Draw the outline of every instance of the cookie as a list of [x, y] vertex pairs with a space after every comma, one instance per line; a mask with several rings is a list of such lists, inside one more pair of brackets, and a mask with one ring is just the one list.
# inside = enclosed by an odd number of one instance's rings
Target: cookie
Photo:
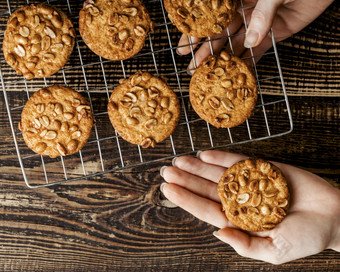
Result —
[[8, 20], [3, 43], [3, 50], [5, 58], [8, 64], [15, 69], [18, 75], [22, 75], [27, 79], [47, 77], [55, 73], [65, 65], [74, 47], [76, 34], [71, 21], [62, 11], [48, 4], [31, 4], [20, 8], [12, 13]]
[[137, 54], [143, 47], [148, 33], [153, 31], [153, 24], [146, 9], [141, 0], [87, 0], [79, 14], [79, 31], [84, 41], [91, 50], [96, 54], [104, 58], [112, 60], [122, 60], [127, 59]]
[[93, 124], [92, 112], [88, 103], [84, 97], [70, 88], [62, 86], [49, 86], [38, 91], [32, 95], [24, 107], [19, 124], [19, 128], [22, 132], [24, 140], [28, 147], [36, 153], [54, 158], [58, 156], [64, 156], [72, 154], [80, 150], [86, 143], [90, 135]]
[[257, 90], [256, 81], [252, 73], [245, 63], [237, 57], [229, 55], [226, 51], [222, 51], [219, 56], [215, 55], [209, 56], [206, 60], [202, 62], [193, 74], [190, 84], [190, 100], [193, 107], [196, 112], [201, 118], [218, 128], [227, 128], [234, 127], [242, 123], [251, 116], [253, 110], [256, 104], [257, 98]]
[[228, 220], [234, 225], [246, 231], [267, 231], [272, 229], [284, 219], [288, 211], [289, 203], [289, 192], [286, 180], [279, 168], [270, 163], [260, 159], [249, 159], [238, 162], [225, 171], [218, 184], [218, 194], [221, 200], [222, 206]]
[[128, 79], [121, 80], [121, 84], [115, 88], [109, 100], [108, 107], [108, 112], [111, 123], [120, 136], [127, 141], [134, 144], [140, 145], [144, 148], [153, 147], [158, 143], [162, 141], [172, 134], [178, 122], [180, 114], [180, 107], [178, 99], [176, 95], [172, 90], [163, 80], [148, 73], [139, 71]]
[[236, 8], [236, 1], [230, 0], [214, 0], [210, 1], [200, 0], [164, 0], [164, 6], [168, 13], [168, 16], [172, 23], [184, 34], [199, 38], [208, 37], [216, 34], [220, 34], [231, 22], [234, 16]]

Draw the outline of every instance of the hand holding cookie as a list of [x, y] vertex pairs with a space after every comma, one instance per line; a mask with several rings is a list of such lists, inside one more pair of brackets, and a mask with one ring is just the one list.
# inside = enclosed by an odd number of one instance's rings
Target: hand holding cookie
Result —
[[309, 172], [281, 163], [272, 163], [285, 175], [290, 191], [290, 205], [286, 217], [276, 227], [269, 231], [251, 232], [242, 231], [230, 223], [222, 209], [217, 188], [217, 184], [227, 168], [246, 158], [245, 156], [219, 151], [206, 151], [199, 154], [199, 159], [186, 156], [176, 158], [173, 162], [174, 167], [166, 167], [161, 169], [161, 174], [167, 182], [161, 186], [164, 194], [168, 199], [200, 219], [221, 229], [214, 234], [217, 238], [230, 245], [242, 256], [261, 260], [275, 264], [283, 263], [317, 253], [325, 249], [332, 249], [340, 251], [340, 191], [334, 188], [321, 178]]
[[[213, 39], [212, 46], [214, 53], [218, 53], [229, 39], [221, 38], [230, 35], [233, 48], [234, 55], [244, 58], [251, 57], [251, 53], [247, 48], [253, 47], [253, 54], [257, 62], [265, 52], [272, 47], [272, 39], [269, 33], [271, 27], [274, 33], [276, 42], [282, 41], [301, 30], [309, 24], [321, 14], [334, 0], [319, 1], [317, 0], [295, 0], [291, 1], [283, 0], [274, 1], [270, 0], [242, 0], [243, 6], [248, 7], [243, 10], [239, 7], [228, 27], [229, 33], [226, 28], [221, 32], [210, 37]], [[203, 43], [195, 54], [196, 65], [198, 66], [206, 57], [210, 55], [210, 47], [209, 43]], [[180, 55], [185, 55], [191, 53], [191, 49], [188, 45], [189, 43], [188, 36], [183, 34], [179, 42], [177, 52]], [[189, 34], [191, 38], [193, 49], [197, 47], [201, 37]], [[193, 74], [194, 65], [192, 60], [188, 67], [188, 73]], [[244, 24], [243, 11], [248, 26], [246, 35], [243, 35], [246, 31]], [[253, 59], [248, 59], [249, 65]], [[233, 1], [239, 3], [241, 1]]]

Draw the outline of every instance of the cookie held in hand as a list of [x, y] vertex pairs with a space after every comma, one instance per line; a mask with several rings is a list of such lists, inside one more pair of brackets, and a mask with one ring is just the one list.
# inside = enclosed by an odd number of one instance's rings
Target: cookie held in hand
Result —
[[198, 0], [164, 0], [164, 6], [168, 13], [168, 16], [172, 23], [183, 33], [187, 35], [199, 38], [208, 37], [215, 34], [219, 34], [232, 22], [236, 9], [236, 1], [230, 0], [214, 0], [210, 1]]
[[234, 225], [246, 231], [267, 231], [272, 229], [284, 219], [288, 211], [289, 203], [289, 192], [286, 180], [279, 168], [268, 162], [261, 159], [249, 159], [238, 162], [225, 171], [218, 184], [218, 194], [221, 200], [222, 206], [228, 220]]

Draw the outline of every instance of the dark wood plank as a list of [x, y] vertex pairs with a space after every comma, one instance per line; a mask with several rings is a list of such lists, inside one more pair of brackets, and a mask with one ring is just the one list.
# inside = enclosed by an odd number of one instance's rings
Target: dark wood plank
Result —
[[[159, 186], [162, 181], [158, 169], [165, 164], [170, 164], [169, 160], [89, 179], [47, 188], [28, 189], [24, 183], [18, 163], [3, 99], [1, 93], [0, 106], [0, 239], [0, 271], [215, 271], [249, 271], [264, 270], [287, 271], [338, 271], [340, 266], [340, 254], [328, 249], [316, 255], [282, 265], [276, 266], [238, 256], [231, 247], [220, 242], [211, 235], [215, 229], [178, 208], [169, 208], [159, 192]], [[269, 140], [233, 146], [226, 150], [262, 157], [295, 165], [316, 173], [340, 189], [339, 155], [340, 139], [340, 97], [305, 97], [297, 96], [289, 98], [295, 127], [291, 134]], [[288, 93], [294, 95], [311, 95], [338, 96], [338, 28], [339, 7], [334, 3], [320, 18], [302, 32], [278, 46]], [[84, 70], [89, 78], [89, 87], [94, 89], [91, 96], [97, 112], [105, 111], [106, 99], [105, 94], [97, 94], [103, 87], [102, 71], [94, 64]], [[288, 129], [286, 109], [282, 102], [265, 108], [272, 134]], [[101, 170], [96, 144], [89, 144], [84, 149], [86, 170], [91, 173]], [[8, 86], [10, 106], [22, 106], [27, 98], [21, 81]], [[103, 143], [103, 155], [107, 157], [104, 167], [113, 168], [121, 163], [113, 140]], [[209, 146], [209, 138], [203, 123], [197, 122], [192, 125], [195, 146]], [[68, 83], [78, 90], [85, 90], [85, 86], [82, 72], [79, 68], [65, 71]], [[44, 180], [39, 161], [33, 158], [25, 161], [31, 180], [41, 184]], [[181, 124], [175, 134], [176, 146], [181, 153], [190, 150], [186, 126]], [[264, 92], [280, 96], [264, 96], [265, 103], [282, 99], [282, 93], [278, 89], [278, 81], [263, 81]], [[126, 63], [129, 72], [145, 67], [155, 69], [149, 55], [134, 58]], [[266, 134], [260, 107], [249, 122], [254, 137]], [[169, 141], [143, 153], [150, 161], [172, 152]], [[111, 62], [103, 65], [109, 75], [108, 86], [113, 86], [122, 75], [120, 66]], [[83, 174], [78, 157], [73, 157], [67, 160], [69, 177], [79, 177]], [[112, 135], [113, 131], [107, 117], [103, 115], [97, 119], [100, 137]], [[121, 141], [125, 163], [137, 163], [136, 149]], [[274, 70], [271, 58], [263, 58], [259, 64], [261, 77], [270, 77]], [[50, 178], [60, 178], [60, 162], [46, 160]], [[157, 57], [161, 68], [159, 73], [170, 73], [165, 52]], [[7, 64], [2, 63], [1, 68], [8, 84], [18, 79], [8, 68]], [[226, 142], [225, 130], [213, 130], [213, 138], [217, 144]], [[79, 44], [84, 53], [84, 59], [88, 64], [98, 61], [97, 57], [87, 51], [85, 45]], [[244, 125], [232, 131], [236, 141], [248, 136]], [[154, 35], [153, 42], [160, 49], [169, 46], [161, 35]], [[62, 72], [48, 79], [48, 84], [63, 82]], [[43, 85], [42, 81], [36, 80], [28, 84], [28, 90], [33, 91]], [[185, 69], [189, 59], [176, 56], [180, 69]], [[20, 148], [25, 156], [31, 154], [18, 135]], [[21, 109], [12, 110], [14, 124], [19, 121]], [[172, 29], [173, 47], [180, 35]], [[79, 1], [71, 1], [72, 10], [79, 10]], [[183, 74], [180, 79], [186, 87], [190, 78]], [[79, 58], [74, 51], [71, 61], [76, 66]], [[153, 17], [156, 22], [161, 22], [162, 17], [155, 11]], [[0, 27], [2, 30], [7, 16], [0, 16]], [[150, 1], [149, 9], [156, 11], [155, 1]], [[6, 1], [1, 1], [0, 12], [6, 9]], [[66, 0], [55, 3], [65, 9]], [[22, 0], [13, 5], [13, 9], [26, 2]], [[176, 77], [171, 77], [170, 84], [176, 84]], [[72, 16], [73, 22], [77, 21], [76, 11]], [[196, 118], [193, 113], [189, 118]], [[191, 112], [190, 105], [186, 107]]]
[[[301, 32], [278, 44], [278, 49], [288, 95], [325, 96], [340, 96], [339, 90], [336, 86], [340, 79], [337, 64], [339, 60], [340, 50], [338, 45], [339, 35], [339, 6], [335, 1], [319, 18]], [[146, 4], [156, 25], [155, 31], [146, 42], [140, 54], [123, 62], [126, 76], [130, 76], [138, 70], [143, 69], [155, 74], [166, 75], [169, 80], [169, 84], [176, 90], [180, 89], [178, 83], [173, 62], [173, 56], [179, 73], [181, 86], [184, 90], [188, 89], [190, 78], [186, 73], [187, 66], [191, 59], [191, 54], [184, 56], [178, 56], [175, 51], [180, 34], [173, 25], [168, 24], [171, 43], [168, 38], [159, 0], [147, 0]], [[97, 92], [106, 92], [105, 80], [110, 92], [118, 82], [124, 76], [121, 62], [102, 60], [103, 66], [101, 66], [99, 57], [88, 49], [78, 32], [78, 43], [63, 70], [47, 78], [47, 84], [67, 84], [78, 91], [93, 90]], [[2, 52], [0, 52], [0, 63], [5, 83], [9, 90], [25, 90], [25, 83], [4, 61]], [[260, 80], [271, 78], [279, 75], [274, 55], [267, 55], [261, 59], [257, 66]], [[278, 79], [261, 81], [262, 93], [279, 95], [283, 93], [279, 77]], [[2, 44], [3, 34], [8, 16], [8, 9], [7, 2], [0, 2], [0, 10], [3, 14], [0, 18], [0, 44]], [[81, 1], [69, 1], [72, 13], [70, 16], [77, 30], [78, 28], [78, 12], [81, 6]], [[27, 89], [35, 91], [44, 86], [45, 82], [41, 79], [35, 79], [28, 82]], [[51, 2], [66, 12], [68, 12], [67, 0], [60, 0]], [[10, 6], [12, 11], [27, 2], [23, 0], [12, 2]], [[85, 67], [83, 72], [81, 61]], [[315, 81], [316, 76], [319, 80]]]
[[[160, 166], [169, 162], [153, 164], [145, 168], [135, 168], [125, 171], [87, 180], [83, 180], [54, 187], [31, 190], [24, 185], [15, 155], [5, 114], [2, 114], [0, 143], [4, 156], [1, 162], [0, 211], [1, 221], [0, 236], [2, 240], [0, 268], [6, 269], [32, 271], [40, 270], [97, 271], [166, 271], [170, 268], [175, 271], [246, 271], [256, 269], [274, 269], [274, 266], [238, 256], [230, 247], [219, 242], [212, 236], [214, 228], [196, 219], [179, 208], [171, 209], [164, 207], [164, 203], [160, 201], [159, 186], [162, 180], [158, 173]], [[339, 187], [339, 159], [337, 155], [339, 147], [339, 99], [296, 97], [290, 103], [295, 124], [294, 132], [284, 137], [232, 147], [227, 150], [274, 159], [293, 164], [314, 172], [329, 180], [333, 180]], [[306, 271], [322, 270], [335, 271], [340, 264], [339, 253], [328, 250], [316, 255], [280, 266], [278, 271], [288, 271], [303, 266]], [[163, 151], [155, 149], [156, 154]]]

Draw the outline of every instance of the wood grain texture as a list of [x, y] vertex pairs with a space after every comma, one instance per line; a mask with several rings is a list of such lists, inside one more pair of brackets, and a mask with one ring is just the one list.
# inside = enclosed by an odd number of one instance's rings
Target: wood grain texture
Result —
[[[170, 208], [158, 190], [163, 178], [159, 177], [159, 169], [163, 164], [170, 165], [169, 160], [89, 179], [47, 188], [28, 189], [24, 183], [14, 146], [2, 93], [0, 94], [0, 271], [259, 271], [340, 271], [340, 254], [331, 250], [326, 250], [316, 255], [282, 265], [276, 266], [239, 256], [231, 247], [217, 240], [212, 234], [215, 228], [195, 218], [179, 208]], [[292, 133], [278, 138], [230, 147], [226, 150], [288, 163], [314, 172], [340, 188], [340, 98], [319, 96], [339, 96], [338, 73], [334, 73], [325, 80], [325, 71], [336, 71], [338, 60], [337, 34], [329, 35], [328, 30], [338, 30], [338, 6], [334, 3], [317, 21], [300, 33], [279, 45], [279, 52], [288, 92], [292, 94], [311, 95], [315, 97], [297, 96], [289, 98], [295, 127]], [[79, 45], [84, 54], [85, 71], [88, 81], [87, 88], [81, 67], [64, 71], [67, 83], [78, 90], [88, 89], [97, 114], [105, 111], [107, 99], [101, 64], [91, 65], [99, 59], [88, 51], [80, 41]], [[276, 92], [278, 81], [262, 81], [268, 92], [277, 96], [263, 95], [269, 125], [273, 134], [288, 130], [287, 111], [284, 103], [269, 104], [282, 98], [282, 92]], [[27, 99], [24, 82], [16, 77], [2, 62], [1, 67], [7, 84], [9, 104], [13, 107], [23, 105]], [[105, 169], [119, 167], [120, 161], [115, 139], [101, 142]], [[84, 163], [87, 173], [93, 173], [101, 170], [97, 143], [85, 145], [83, 152], [86, 159]], [[210, 146], [205, 124], [201, 122], [193, 122], [191, 126], [195, 148]], [[45, 182], [39, 158], [33, 157], [24, 161], [31, 181], [40, 184]], [[249, 123], [254, 138], [266, 135], [262, 108], [258, 107]], [[178, 152], [187, 152], [190, 148], [186, 124], [182, 124], [175, 130], [174, 139]], [[126, 61], [127, 74], [144, 67], [155, 69], [151, 55], [145, 55]], [[153, 149], [145, 151], [142, 156], [150, 160], [172, 154], [169, 140]], [[114, 86], [122, 75], [121, 66], [112, 62], [102, 64], [108, 76], [108, 86]], [[65, 160], [69, 177], [81, 177], [84, 173], [77, 155]], [[96, 115], [100, 139], [114, 134], [106, 115]], [[120, 141], [125, 164], [138, 163], [137, 149]], [[47, 160], [46, 164], [50, 179], [63, 177], [60, 161]], [[155, 58], [160, 64], [159, 74], [171, 73], [173, 68], [165, 62], [171, 55], [164, 53]], [[272, 70], [272, 60], [263, 58], [261, 62], [261, 76], [270, 78]], [[247, 139], [247, 131], [245, 125], [231, 130], [235, 141]], [[212, 130], [214, 143], [219, 144], [227, 142], [224, 130]], [[157, 10], [157, 1], [150, 1], [149, 7], [156, 22], [162, 22], [162, 17]], [[153, 36], [156, 51], [169, 45], [161, 35]], [[77, 20], [79, 1], [70, 1], [73, 21]], [[47, 79], [47, 84], [64, 82], [63, 72]], [[44, 85], [43, 81], [28, 82], [28, 88], [31, 92]], [[25, 146], [18, 134], [19, 146], [23, 156], [32, 154]], [[184, 71], [189, 60], [176, 56], [180, 69]], [[19, 121], [21, 108], [11, 110], [15, 125]], [[80, 65], [76, 49], [68, 67]], [[190, 105], [186, 103], [190, 120], [196, 120]], [[184, 73], [179, 77], [185, 88], [189, 79]], [[66, 1], [56, 1], [51, 2], [67, 10]], [[0, 13], [7, 8], [7, 1], [0, 1]], [[172, 30], [174, 47], [180, 35]], [[6, 16], [0, 15], [0, 28], [3, 29]], [[13, 4], [13, 9], [27, 2], [20, 0]], [[169, 77], [170, 84], [176, 84], [176, 77]], [[323, 61], [315, 58], [319, 53]], [[314, 40], [323, 42], [311, 45]], [[156, 30], [159, 35], [163, 30]]]
[[[340, 264], [339, 253], [327, 250], [319, 254], [276, 267], [262, 262], [247, 259], [239, 256], [228, 246], [218, 241], [211, 235], [215, 228], [204, 223], [178, 208], [170, 209], [165, 207], [159, 192], [159, 186], [162, 181], [158, 171], [161, 166], [170, 162], [155, 163], [145, 168], [136, 168], [87, 180], [65, 184], [51, 188], [29, 189], [24, 185], [11, 139], [3, 104], [1, 104], [1, 144], [0, 204], [0, 235], [2, 242], [0, 249], [0, 270], [23, 271], [170, 271], [209, 271], [246, 271], [262, 269], [284, 271], [297, 270], [312, 271], [319, 270], [336, 271]], [[332, 181], [336, 186], [340, 186], [339, 158], [338, 153], [340, 139], [339, 126], [339, 100], [311, 97], [297, 97], [290, 102], [295, 125], [294, 132], [284, 137], [232, 147], [227, 150], [281, 161], [302, 167]], [[31, 164], [36, 177], [42, 179], [41, 172]], [[161, 157], [162, 148], [152, 150]], [[277, 116], [278, 121], [283, 116]], [[96, 168], [95, 164], [90, 166]]]
[[[178, 91], [179, 87], [173, 60], [176, 63], [182, 90], [188, 90], [190, 79], [186, 72], [187, 66], [191, 59], [191, 54], [184, 56], [179, 56], [174, 52], [181, 34], [168, 21], [169, 41], [166, 27], [159, 0], [147, 0], [146, 3], [152, 20], [155, 24], [155, 31], [146, 42], [144, 47], [138, 55], [123, 62], [117, 62], [101, 59], [88, 49], [77, 31], [78, 41], [68, 62], [63, 69], [47, 79], [47, 84], [67, 84], [71, 87], [81, 91], [86, 90], [101, 92], [111, 91], [118, 82], [124, 75], [129, 76], [141, 69], [149, 71], [150, 73], [168, 76], [170, 86]], [[339, 70], [337, 66], [339, 62], [340, 50], [338, 45], [339, 37], [339, 6], [335, 1], [321, 16], [302, 31], [277, 45], [282, 69], [288, 95], [325, 96], [340, 96], [339, 85]], [[257, 65], [261, 89], [264, 94], [282, 95], [282, 88], [279, 78], [270, 79], [279, 75], [274, 54], [270, 54], [263, 57]], [[0, 63], [2, 72], [9, 90], [26, 89], [25, 82], [5, 62], [2, 52], [0, 52]], [[81, 7], [81, 1], [73, 1], [62, 0], [50, 2], [68, 13], [78, 31], [78, 14]], [[3, 36], [8, 15], [7, 1], [0, 1], [0, 32], [0, 45], [2, 44]], [[44, 86], [44, 79], [36, 79], [27, 83], [27, 89], [34, 91]], [[23, 0], [10, 2], [11, 11], [27, 3]], [[69, 6], [72, 13], [69, 12]]]

